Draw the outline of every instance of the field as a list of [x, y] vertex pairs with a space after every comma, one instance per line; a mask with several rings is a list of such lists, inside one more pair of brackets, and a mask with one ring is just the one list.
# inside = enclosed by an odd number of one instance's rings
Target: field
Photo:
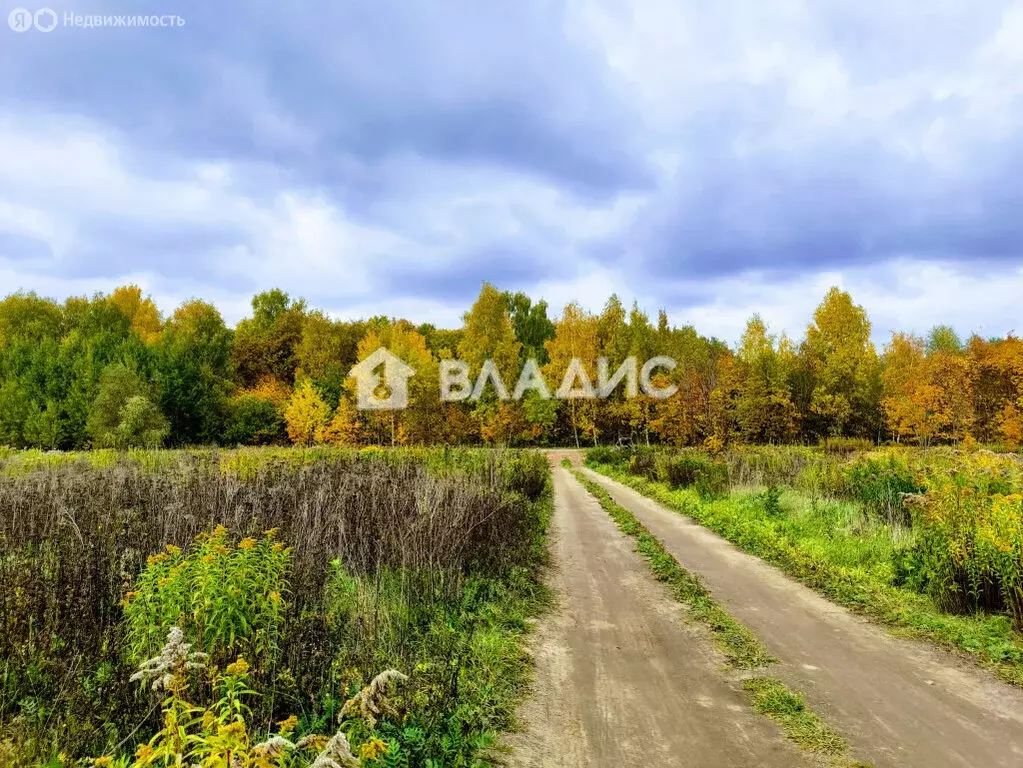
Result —
[[245, 449], [234, 451], [149, 451], [80, 453], [10, 452], [0, 457], [0, 765], [8, 767], [94, 765], [304, 766], [308, 765], [471, 766], [484, 764], [528, 683], [529, 666], [522, 641], [530, 616], [543, 609], [547, 595], [539, 577], [545, 559], [544, 534], [550, 511], [549, 471], [545, 457], [536, 453], [438, 450]]
[[869, 448], [857, 441], [833, 441], [818, 447], [739, 446], [715, 452], [662, 447], [605, 448], [547, 454], [529, 450], [274, 448], [60, 452], [5, 451], [0, 461], [0, 766], [57, 768], [319, 768], [646, 765], [851, 766], [1012, 765], [1023, 738], [1023, 466], [1015, 456], [974, 449]]
[[586, 463], [699, 522], [741, 548], [776, 565], [833, 600], [907, 634], [924, 637], [981, 661], [1008, 682], [1023, 685], [1023, 465], [1016, 456], [977, 450], [887, 448], [849, 451], [840, 442], [833, 451], [795, 447], [741, 447], [714, 455], [692, 450], [592, 449]]

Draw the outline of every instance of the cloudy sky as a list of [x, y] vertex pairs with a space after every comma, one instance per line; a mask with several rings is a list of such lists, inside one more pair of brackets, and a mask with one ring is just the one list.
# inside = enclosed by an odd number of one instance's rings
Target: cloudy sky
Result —
[[79, 0], [50, 6], [59, 14], [177, 14], [184, 27], [0, 31], [0, 294], [25, 289], [60, 298], [136, 282], [167, 310], [193, 295], [213, 300], [232, 323], [246, 314], [251, 294], [276, 285], [342, 317], [389, 314], [454, 326], [485, 280], [562, 305], [573, 298], [597, 311], [611, 292], [733, 342], [754, 310], [797, 337], [828, 286], [841, 285], [868, 308], [879, 342], [894, 328], [922, 332], [939, 321], [991, 336], [1023, 327], [1023, 2], [949, 0], [364, 0], [248, 1]]

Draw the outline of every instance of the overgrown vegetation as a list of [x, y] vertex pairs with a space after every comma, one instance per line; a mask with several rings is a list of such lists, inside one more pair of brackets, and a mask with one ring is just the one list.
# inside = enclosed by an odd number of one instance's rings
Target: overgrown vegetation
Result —
[[[845, 454], [806, 448], [737, 448], [719, 456], [695, 461], [689, 453], [671, 452], [590, 451], [589, 464], [703, 524], [749, 552], [770, 561], [836, 601], [910, 633], [974, 655], [1008, 681], [1023, 685], [1023, 594], [1020, 577], [1023, 566], [1023, 468], [1015, 456], [972, 450], [935, 449], [924, 451], [897, 448]], [[699, 491], [699, 473], [719, 472], [713, 465], [726, 465], [732, 495], [716, 499]], [[684, 461], [687, 467], [701, 466], [695, 477], [671, 474]]]
[[[275, 735], [292, 743], [334, 732], [347, 703], [383, 670], [396, 669], [409, 678], [390, 694], [389, 710], [342, 721], [342, 735], [366, 766], [475, 766], [485, 764], [498, 732], [509, 727], [529, 673], [520, 637], [547, 597], [538, 575], [545, 558], [544, 536], [550, 512], [549, 468], [543, 455], [517, 452], [278, 450], [11, 455], [0, 459], [0, 751], [5, 766], [71, 765], [89, 756], [120, 765], [168, 765], [169, 717], [183, 744], [245, 752], [244, 765], [298, 768], [316, 759], [316, 752], [289, 751], [277, 762], [260, 762], [251, 750]], [[130, 678], [147, 659], [155, 670], [175, 630], [197, 666], [171, 673], [154, 702], [151, 678], [143, 688]], [[195, 752], [190, 761], [220, 766]]]

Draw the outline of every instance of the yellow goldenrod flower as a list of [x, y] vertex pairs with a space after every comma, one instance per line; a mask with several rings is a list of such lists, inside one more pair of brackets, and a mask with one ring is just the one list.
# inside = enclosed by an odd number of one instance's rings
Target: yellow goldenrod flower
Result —
[[323, 750], [326, 746], [328, 742], [328, 738], [320, 734], [311, 734], [300, 740], [296, 745], [300, 749], [307, 749], [318, 752]]
[[379, 738], [374, 738], [360, 747], [361, 756], [365, 759], [375, 759], [379, 756], [387, 753], [388, 749], [388, 745]]
[[270, 594], [269, 598], [271, 602], [276, 603], [280, 602], [282, 598], [279, 592], [274, 591]]
[[226, 537], [228, 532], [226, 528], [222, 525], [218, 525], [214, 530], [211, 535], [212, 538], [219, 539]]
[[286, 719], [277, 723], [280, 734], [287, 734], [293, 731], [297, 725], [299, 719], [293, 714]]
[[109, 756], [103, 756], [94, 759], [93, 764], [93, 768], [106, 768], [113, 764], [113, 758]]
[[147, 760], [154, 754], [155, 750], [148, 744], [140, 744], [135, 753], [136, 760], [141, 761]]
[[247, 673], [250, 668], [248, 663], [243, 658], [239, 657], [236, 661], [227, 666], [226, 671], [228, 675], [243, 675]]
[[152, 566], [156, 564], [162, 563], [168, 560], [169, 556], [164, 552], [162, 552], [157, 554], [151, 555], [147, 558], [147, 565]]
[[279, 542], [275, 542], [271, 548], [272, 552], [277, 553], [284, 551], [285, 547], [284, 543]]
[[175, 557], [181, 554], [182, 551], [180, 547], [172, 544], [167, 544], [166, 551], [170, 556]]
[[273, 539], [278, 535], [279, 529], [275, 527], [264, 531], [264, 536], [269, 539]]
[[238, 548], [244, 550], [250, 550], [254, 548], [257, 543], [255, 539], [251, 537], [247, 537], [242, 540], [238, 543]]
[[228, 737], [242, 737], [246, 732], [246, 724], [242, 721], [235, 721], [226, 725], [220, 726], [219, 730], [219, 734]]

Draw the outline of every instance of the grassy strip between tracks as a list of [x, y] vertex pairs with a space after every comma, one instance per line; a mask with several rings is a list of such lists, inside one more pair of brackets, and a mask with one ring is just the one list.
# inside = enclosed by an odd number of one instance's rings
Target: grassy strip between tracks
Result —
[[[622, 531], [635, 539], [638, 551], [647, 561], [656, 578], [669, 586], [676, 600], [688, 607], [691, 615], [709, 628], [729, 667], [738, 670], [754, 670], [776, 661], [752, 633], [728, 614], [717, 604], [698, 578], [684, 569], [664, 547], [662, 543], [646, 529], [632, 513], [615, 502], [602, 487], [588, 479], [579, 471], [573, 469], [573, 474], [594, 497]], [[743, 685], [755, 710], [777, 722], [783, 732], [803, 750], [831, 758], [832, 764], [843, 766], [865, 766], [849, 759], [847, 742], [808, 707], [799, 693], [792, 691], [779, 679], [763, 676], [745, 678]]]

